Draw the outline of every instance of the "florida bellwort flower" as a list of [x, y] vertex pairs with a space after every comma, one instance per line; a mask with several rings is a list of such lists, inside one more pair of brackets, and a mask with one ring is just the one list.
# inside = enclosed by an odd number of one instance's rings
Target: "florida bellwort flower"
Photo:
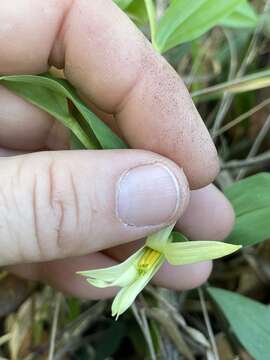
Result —
[[174, 224], [154, 234], [149, 236], [146, 241], [143, 247], [141, 248], [122, 263], [108, 268], [78, 272], [79, 274], [87, 277], [87, 281], [92, 285], [101, 288], [116, 286], [121, 288], [114, 299], [112, 306], [112, 316], [118, 317], [128, 309], [138, 295], [158, 271], [164, 262], [167, 261], [173, 265], [181, 265], [214, 259], [230, 254], [239, 249], [241, 246], [226, 243], [211, 241], [188, 241], [181, 233], [172, 232]]

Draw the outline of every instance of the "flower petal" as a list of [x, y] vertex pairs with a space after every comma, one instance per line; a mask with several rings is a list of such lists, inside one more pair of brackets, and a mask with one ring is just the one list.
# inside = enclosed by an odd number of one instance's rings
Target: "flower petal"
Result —
[[164, 256], [160, 256], [160, 258], [150, 270], [143, 275], [138, 277], [138, 279], [131, 285], [120, 290], [114, 299], [112, 306], [112, 316], [116, 316], [116, 319], [129, 308], [136, 298], [137, 296], [149, 282], [159, 269], [165, 260]]
[[146, 246], [147, 246], [161, 253], [163, 253], [165, 247], [168, 242], [171, 241], [170, 236], [175, 224], [171, 224], [173, 225], [168, 226], [165, 228], [164, 228], [158, 232], [151, 235], [147, 237], [146, 242]]
[[199, 262], [219, 258], [230, 254], [236, 251], [242, 247], [240, 246], [221, 242], [211, 241], [187, 241], [189, 242], [171, 243], [167, 244], [164, 251], [164, 255], [166, 259], [170, 264], [175, 265], [181, 265]]
[[136, 266], [142, 255], [144, 251], [144, 246], [136, 252], [126, 260], [120, 264], [107, 268], [85, 271], [77, 272], [77, 274], [88, 277], [87, 281], [93, 285], [101, 288], [111, 286], [122, 286], [120, 287], [126, 286], [131, 283], [136, 279], [137, 275], [137, 270]]

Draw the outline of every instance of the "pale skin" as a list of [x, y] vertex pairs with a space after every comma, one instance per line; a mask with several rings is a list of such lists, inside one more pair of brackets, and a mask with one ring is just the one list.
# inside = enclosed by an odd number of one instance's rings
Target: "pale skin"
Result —
[[[0, 249], [0, 265], [23, 277], [46, 282], [58, 289], [76, 296], [95, 299], [114, 295], [115, 289], [97, 289], [86, 284], [75, 272], [79, 270], [110, 266], [122, 260], [141, 244], [142, 238], [170, 223], [177, 222], [177, 228], [193, 240], [223, 240], [233, 228], [234, 216], [231, 206], [219, 190], [211, 184], [218, 173], [218, 157], [211, 139], [180, 78], [161, 56], [157, 54], [143, 36], [111, 0], [1, 0], [0, 5], [0, 74], [37, 74], [48, 71], [50, 65], [64, 69], [65, 74], [91, 108], [125, 139], [133, 150], [93, 151], [68, 151], [69, 140], [67, 131], [47, 114], [0, 86]], [[197, 287], [207, 279], [211, 271], [211, 261], [179, 267], [164, 266], [154, 279], [156, 284], [179, 290]], [[140, 183], [129, 180], [134, 172], [139, 175]], [[141, 191], [137, 200], [138, 186]]]

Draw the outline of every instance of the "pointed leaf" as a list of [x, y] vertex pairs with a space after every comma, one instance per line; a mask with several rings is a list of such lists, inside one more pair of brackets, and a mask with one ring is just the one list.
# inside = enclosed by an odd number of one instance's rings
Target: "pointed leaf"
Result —
[[125, 9], [134, 1], [132, 0], [114, 0], [114, 1], [121, 9]]
[[[14, 76], [10, 77], [0, 77], [0, 83], [5, 86], [9, 89], [38, 107], [47, 112], [59, 121], [65, 126], [70, 129], [84, 146], [84, 147], [92, 149], [96, 148], [95, 144], [85, 135], [83, 130], [78, 122], [72, 116], [69, 112], [67, 101], [67, 98], [62, 94], [58, 92], [55, 92], [48, 88], [35, 82], [27, 83], [22, 82], [23, 76]], [[21, 81], [15, 81], [14, 78], [19, 78]], [[2, 80], [7, 78], [9, 80]]]
[[270, 352], [270, 308], [256, 301], [247, 298], [241, 295], [224, 290], [212, 287], [208, 287], [207, 291], [218, 305], [227, 319], [235, 335], [255, 360], [268, 360]]
[[145, 25], [148, 19], [147, 13], [144, 0], [133, 0], [132, 2], [125, 10], [127, 14], [138, 26], [142, 26]]
[[225, 194], [231, 202], [234, 208], [236, 215], [236, 223], [232, 232], [226, 240], [227, 241], [234, 244], [239, 244], [246, 246], [255, 244], [270, 238], [270, 173], [262, 173], [247, 178], [243, 180], [236, 182], [232, 186], [225, 190]]
[[248, 1], [245, 1], [237, 7], [231, 14], [220, 21], [220, 24], [227, 27], [238, 28], [252, 28], [256, 26], [259, 18], [254, 9]]
[[161, 52], [163, 52], [175, 46], [185, 42], [190, 41], [200, 36], [217, 24], [222, 19], [230, 14], [244, 0], [198, 0], [194, 1], [186, 0], [173, 0], [160, 21], [156, 38], [157, 45]]
[[[107, 149], [115, 149], [126, 148], [126, 146], [122, 140], [83, 103], [76, 93], [75, 89], [65, 80], [61, 79], [56, 79], [46, 75], [39, 76], [31, 75], [14, 75], [10, 76], [4, 76], [0, 77], [0, 83], [4, 81], [6, 85], [13, 88], [12, 90], [24, 97], [24, 98], [48, 112], [51, 112], [51, 103], [43, 103], [39, 96], [35, 96], [36, 89], [43, 89], [44, 92], [50, 90], [52, 91], [51, 97], [65, 97], [73, 102], [76, 107], [92, 130], [99, 142], [102, 148]], [[93, 141], [91, 148], [97, 148]], [[14, 83], [11, 85], [7, 85], [7, 82]], [[76, 126], [79, 126], [78, 122]], [[60, 122], [61, 118], [59, 118]]]

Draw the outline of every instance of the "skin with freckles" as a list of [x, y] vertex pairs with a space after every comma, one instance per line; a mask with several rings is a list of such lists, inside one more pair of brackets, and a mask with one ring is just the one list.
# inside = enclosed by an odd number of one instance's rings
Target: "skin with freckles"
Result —
[[[0, 263], [14, 273], [31, 279], [44, 281], [70, 294], [87, 298], [98, 298], [112, 296], [116, 289], [96, 289], [86, 284], [75, 272], [81, 270], [110, 266], [122, 260], [140, 245], [140, 239], [168, 224], [177, 221], [177, 228], [194, 240], [221, 240], [232, 230], [234, 214], [227, 200], [211, 183], [218, 171], [218, 160], [214, 145], [180, 78], [111, 0], [47, 0], [1, 0], [0, 7], [0, 74], [36, 74], [47, 71], [51, 65], [62, 68], [67, 78], [91, 108], [125, 139], [130, 146], [139, 150], [89, 151], [62, 151], [69, 148], [69, 132], [47, 114], [0, 86], [0, 244], [1, 248]], [[198, 286], [209, 277], [212, 264], [206, 263], [171, 268], [167, 263], [154, 278], [156, 284], [181, 290]]]
[[[150, 150], [171, 158], [182, 166], [189, 179], [190, 186], [194, 188], [201, 187], [212, 181], [217, 174], [218, 166], [216, 151], [208, 133], [183, 84], [174, 71], [160, 56], [155, 53], [146, 40], [125, 15], [109, 0], [101, 0], [97, 2], [85, 0], [79, 0], [71, 2], [51, 0], [45, 3], [38, 1], [19, 1], [20, 5], [17, 9], [16, 1], [11, 2], [4, 0], [1, 4], [0, 22], [2, 29], [0, 36], [1, 45], [5, 50], [5, 56], [1, 55], [0, 70], [2, 74], [19, 73], [39, 73], [48, 69], [48, 58], [52, 65], [63, 65], [66, 76], [79, 90], [103, 111], [114, 113], [124, 137], [132, 147]], [[30, 15], [35, 21], [24, 25], [22, 11]], [[12, 22], [21, 28], [19, 40], [10, 23]], [[9, 61], [9, 57], [18, 61]], [[55, 45], [57, 50], [55, 55]]]

